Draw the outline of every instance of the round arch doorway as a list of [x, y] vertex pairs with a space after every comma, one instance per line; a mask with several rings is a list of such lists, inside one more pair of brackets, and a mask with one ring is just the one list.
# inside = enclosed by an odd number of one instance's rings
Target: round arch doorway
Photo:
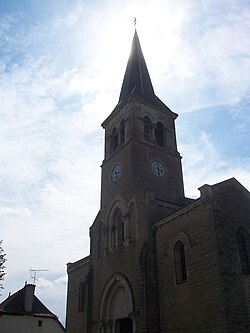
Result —
[[100, 306], [100, 312], [99, 312], [101, 324], [101, 333], [131, 333], [135, 332], [135, 323], [133, 318], [134, 308], [132, 292], [131, 288], [126, 278], [120, 273], [116, 273], [108, 282], [105, 287], [102, 296]]

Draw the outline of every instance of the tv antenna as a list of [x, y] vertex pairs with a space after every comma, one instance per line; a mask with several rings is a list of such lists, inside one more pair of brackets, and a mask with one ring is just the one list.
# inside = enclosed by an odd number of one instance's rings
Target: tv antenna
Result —
[[30, 269], [30, 272], [32, 280], [33, 280], [33, 284], [35, 284], [35, 281], [39, 280], [37, 278], [37, 274], [41, 272], [50, 271], [46, 269]]

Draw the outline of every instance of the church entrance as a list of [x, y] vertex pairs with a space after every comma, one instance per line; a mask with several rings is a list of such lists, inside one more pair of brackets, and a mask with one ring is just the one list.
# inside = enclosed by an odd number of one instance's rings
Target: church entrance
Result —
[[115, 322], [115, 333], [133, 333], [133, 326], [132, 319], [128, 317], [127, 318], [117, 319]]
[[133, 296], [131, 287], [127, 279], [120, 273], [115, 273], [108, 281], [104, 289], [102, 294], [102, 298], [100, 304], [100, 333], [133, 333], [135, 330], [134, 307], [133, 300]]

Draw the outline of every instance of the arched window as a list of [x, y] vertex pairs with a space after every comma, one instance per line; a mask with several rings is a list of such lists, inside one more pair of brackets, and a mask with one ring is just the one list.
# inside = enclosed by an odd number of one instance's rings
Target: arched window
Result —
[[122, 246], [124, 241], [124, 223], [122, 219], [122, 214], [120, 213], [117, 218], [117, 222], [118, 234], [118, 247]]
[[78, 299], [78, 312], [82, 312], [84, 307], [84, 284], [82, 281], [79, 286]]
[[249, 254], [250, 238], [248, 233], [244, 228], [240, 228], [237, 232], [236, 237], [237, 235], [237, 240], [239, 252], [241, 267], [242, 273], [245, 274], [249, 275], [250, 273], [250, 252]]
[[116, 208], [113, 213], [112, 215], [110, 231], [110, 245], [112, 250], [122, 246], [124, 242], [125, 238], [125, 224], [123, 219], [121, 210], [118, 208]]
[[155, 139], [158, 145], [160, 146], [164, 146], [164, 133], [163, 129], [164, 130], [163, 126], [161, 122], [157, 122], [157, 124], [155, 130]]
[[114, 229], [113, 237], [114, 241], [113, 239], [112, 245], [115, 247], [119, 247], [123, 245], [125, 233], [124, 230], [124, 222], [122, 216], [121, 210], [118, 208], [115, 209], [113, 216], [113, 231]]
[[112, 131], [111, 138], [111, 153], [115, 151], [117, 149], [118, 145], [118, 134], [116, 129], [115, 127]]
[[186, 261], [185, 256], [185, 251], [183, 243], [181, 241], [177, 241], [174, 248], [175, 269], [176, 281], [177, 284], [179, 284], [187, 281]]
[[147, 141], [151, 141], [151, 126], [152, 128], [150, 120], [148, 117], [144, 117], [144, 139]]
[[125, 123], [123, 119], [120, 124], [120, 144], [123, 144], [125, 141]]

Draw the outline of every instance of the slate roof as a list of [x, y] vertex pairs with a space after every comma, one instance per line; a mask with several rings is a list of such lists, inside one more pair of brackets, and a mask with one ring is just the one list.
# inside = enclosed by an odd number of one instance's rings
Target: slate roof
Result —
[[0, 305], [0, 313], [11, 314], [15, 314], [26, 315], [24, 314], [33, 315], [42, 315], [44, 316], [57, 318], [57, 316], [50, 311], [34, 294], [33, 297], [33, 304], [32, 311], [26, 311], [24, 306], [26, 287], [29, 285], [25, 285], [24, 287], [3, 301]]
[[168, 107], [155, 95], [152, 83], [142, 51], [140, 43], [138, 36], [136, 29], [133, 38], [130, 56], [127, 65], [123, 81], [121, 90], [118, 104], [122, 103], [128, 96], [135, 96], [140, 98], [149, 103], [162, 108], [163, 107], [168, 109]]

